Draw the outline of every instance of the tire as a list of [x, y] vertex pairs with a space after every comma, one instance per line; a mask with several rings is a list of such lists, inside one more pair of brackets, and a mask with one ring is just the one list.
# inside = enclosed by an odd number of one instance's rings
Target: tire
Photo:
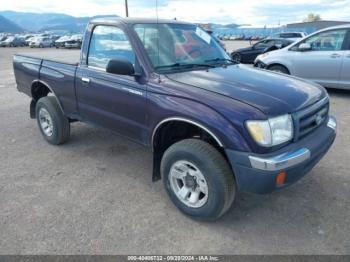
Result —
[[[210, 221], [214, 221], [223, 215], [230, 207], [235, 199], [236, 189], [236, 185], [233, 174], [227, 162], [220, 152], [216, 150], [213, 146], [201, 140], [195, 139], [186, 139], [174, 144], [167, 149], [164, 154], [161, 163], [161, 174], [165, 188], [171, 200], [180, 211], [194, 219]], [[193, 193], [194, 199], [199, 198], [198, 203], [190, 202]], [[173, 174], [178, 174], [179, 178]], [[187, 192], [190, 187], [191, 192]], [[198, 196], [198, 191], [202, 192]], [[183, 195], [182, 199], [179, 195]]]
[[[49, 96], [38, 99], [36, 106], [36, 111], [35, 109], [36, 115], [37, 123], [41, 132], [44, 137], [50, 144], [57, 145], [61, 144], [65, 142], [69, 139], [70, 133], [70, 125], [69, 120], [63, 113], [55, 97]], [[45, 126], [49, 127], [45, 129]]]
[[274, 65], [268, 68], [271, 72], [272, 71], [280, 73], [287, 74], [289, 75], [290, 74], [287, 68], [281, 65]]
[[238, 63], [241, 63], [241, 55], [238, 53], [232, 53], [231, 56], [232, 60]]

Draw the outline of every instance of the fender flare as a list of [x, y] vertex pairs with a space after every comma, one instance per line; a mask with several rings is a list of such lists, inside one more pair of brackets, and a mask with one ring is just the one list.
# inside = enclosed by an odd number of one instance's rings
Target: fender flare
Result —
[[63, 107], [52, 87], [44, 81], [43, 81], [39, 79], [35, 79], [37, 80], [33, 80], [31, 84], [31, 89], [32, 99], [33, 97], [33, 85], [36, 85], [34, 84], [39, 83], [43, 85], [48, 88], [57, 101], [59, 106], [62, 111], [63, 112], [64, 112]]
[[62, 111], [63, 112], [64, 112], [63, 107], [56, 94], [53, 89], [52, 89], [50, 85], [43, 81], [38, 79], [34, 80], [33, 80], [31, 84], [31, 92], [32, 100], [30, 104], [30, 117], [34, 119], [35, 117], [35, 109], [37, 101], [37, 100], [33, 98], [33, 86], [37, 83], [44, 85], [45, 87], [49, 89], [50, 93], [52, 93], [52, 96], [55, 97], [56, 100], [59, 106]]
[[202, 129], [208, 133], [218, 144], [220, 147], [224, 147], [222, 142], [221, 141], [211, 130], [204, 126], [204, 125], [192, 120], [182, 117], [177, 117], [173, 116], [175, 117], [169, 117], [162, 120], [157, 124], [153, 130], [151, 140], [152, 149], [154, 145], [154, 139], [157, 132], [162, 125], [168, 122], [175, 121], [181, 122], [185, 122], [191, 124], [192, 124]]

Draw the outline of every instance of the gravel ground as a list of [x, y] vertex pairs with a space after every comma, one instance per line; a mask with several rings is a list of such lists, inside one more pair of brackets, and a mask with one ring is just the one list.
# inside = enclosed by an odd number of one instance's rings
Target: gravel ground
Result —
[[0, 48], [0, 244], [0, 254], [191, 254], [350, 254], [350, 173], [347, 166], [350, 161], [350, 91], [330, 91], [331, 101], [331, 112], [337, 117], [339, 126], [337, 139], [329, 152], [310, 174], [288, 189], [263, 196], [240, 193], [227, 215], [215, 223], [196, 222], [182, 215], [169, 200], [160, 182], [151, 183], [152, 154], [142, 147], [117, 136], [107, 130], [99, 129], [80, 123], [73, 123], [70, 141], [63, 146], [51, 146], [41, 137], [35, 121], [29, 118], [29, 98], [16, 90], [12, 66], [12, 55], [17, 52], [29, 52], [34, 55], [55, 54], [59, 57], [76, 55], [76, 51], [48, 49], [22, 49]]

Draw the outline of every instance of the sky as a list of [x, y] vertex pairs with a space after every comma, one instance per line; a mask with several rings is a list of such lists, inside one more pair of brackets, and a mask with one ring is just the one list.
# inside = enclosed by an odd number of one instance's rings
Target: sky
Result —
[[[301, 21], [311, 12], [316, 13], [321, 15], [322, 19], [329, 20], [337, 20], [350, 21], [350, 0], [241, 0], [158, 0], [158, 12], [159, 18], [166, 18], [182, 20], [192, 22], [206, 22], [227, 24], [231, 23], [256, 25], [257, 26], [276, 26], [288, 23]], [[75, 16], [88, 16], [114, 14], [121, 16], [125, 16], [125, 9], [124, 0], [21, 0], [17, 1], [1, 0], [0, 10], [10, 10], [28, 12], [47, 12], [64, 13]], [[128, 0], [129, 4], [129, 15], [135, 17], [156, 17], [156, 0]]]

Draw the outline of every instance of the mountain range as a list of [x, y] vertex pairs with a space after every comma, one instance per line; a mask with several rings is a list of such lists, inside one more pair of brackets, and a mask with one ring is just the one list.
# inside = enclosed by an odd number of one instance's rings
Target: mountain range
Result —
[[13, 33], [24, 32], [36, 32], [56, 30], [71, 32], [71, 33], [78, 32], [83, 32], [87, 24], [92, 18], [103, 17], [109, 17], [113, 16], [118, 17], [115, 15], [108, 15], [89, 17], [74, 17], [69, 15], [58, 13], [33, 13], [27, 12], [5, 11], [0, 11], [0, 31]]
[[[27, 12], [5, 11], [0, 11], [0, 31], [12, 33], [25, 32], [31, 32], [56, 31], [63, 31], [73, 33], [83, 32], [87, 24], [92, 18], [103, 17], [109, 16], [110, 17], [117, 17], [117, 15], [108, 15], [89, 17], [76, 17], [65, 14], [57, 13], [37, 13]], [[210, 24], [214, 30], [217, 28], [222, 28], [231, 29], [236, 28], [240, 25], [234, 24], [223, 25], [219, 24]]]

